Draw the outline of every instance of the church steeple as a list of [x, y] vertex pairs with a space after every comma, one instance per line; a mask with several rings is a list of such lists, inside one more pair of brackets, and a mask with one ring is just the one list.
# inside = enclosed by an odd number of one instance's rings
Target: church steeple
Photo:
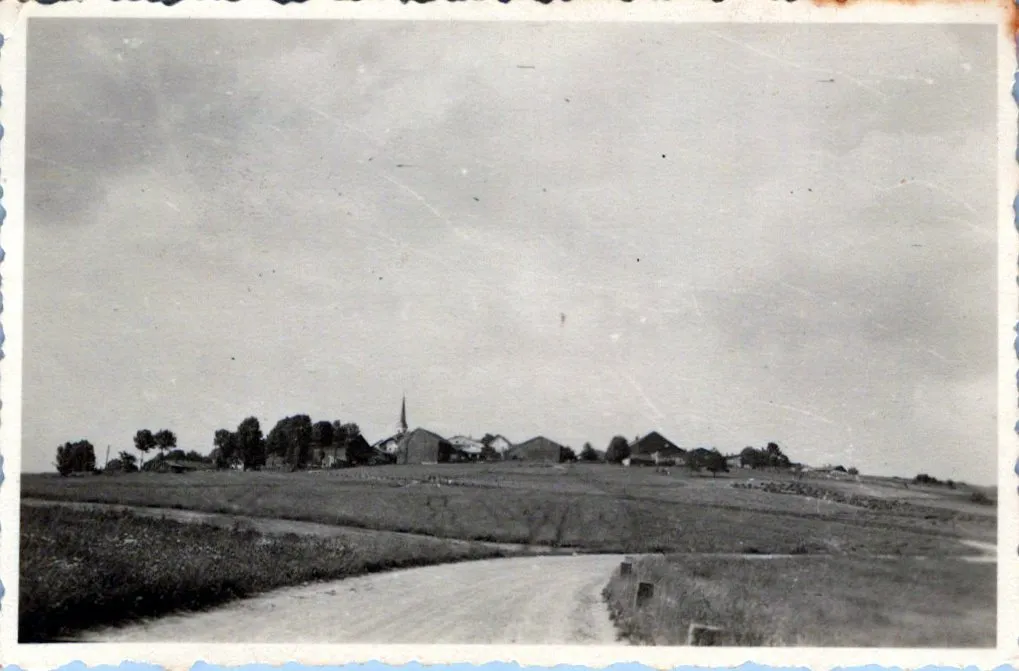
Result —
[[402, 434], [406, 432], [408, 428], [406, 416], [406, 399], [404, 394], [402, 402], [400, 418], [398, 429], [400, 434]]

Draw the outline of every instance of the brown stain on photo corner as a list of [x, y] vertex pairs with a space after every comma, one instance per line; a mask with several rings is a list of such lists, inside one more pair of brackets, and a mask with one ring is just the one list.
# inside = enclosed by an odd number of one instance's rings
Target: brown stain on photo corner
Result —
[[[809, 0], [817, 7], [846, 6], [864, 4], [886, 5], [931, 6], [959, 5], [964, 6], [984, 7], [988, 6], [996, 7], [1002, 12], [1004, 20], [1002, 24], [1011, 40], [1016, 44], [1016, 36], [1019, 31], [1019, 7], [1014, 0], [875, 0]], [[796, 0], [786, 0], [792, 3]]]

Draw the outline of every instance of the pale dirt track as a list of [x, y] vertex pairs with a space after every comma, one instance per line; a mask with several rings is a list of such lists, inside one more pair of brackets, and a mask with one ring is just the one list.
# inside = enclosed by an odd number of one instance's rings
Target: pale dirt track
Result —
[[618, 555], [526, 557], [476, 561], [397, 571], [279, 590], [204, 612], [169, 616], [149, 622], [91, 633], [82, 638], [88, 642], [358, 643], [485, 644], [521, 643], [526, 644], [616, 644], [616, 633], [600, 593], [624, 556]]

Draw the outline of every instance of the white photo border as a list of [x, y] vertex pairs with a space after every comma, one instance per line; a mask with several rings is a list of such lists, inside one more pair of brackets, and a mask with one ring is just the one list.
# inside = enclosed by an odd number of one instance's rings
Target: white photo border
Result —
[[[729, 668], [745, 664], [822, 669], [871, 665], [908, 668], [929, 666], [994, 668], [1019, 662], [1019, 500], [1017, 420], [1019, 292], [1017, 288], [1017, 189], [1019, 182], [1016, 100], [1012, 97], [1016, 70], [1015, 5], [1008, 3], [856, 3], [819, 5], [781, 0], [650, 0], [646, 1], [598, 0], [542, 3], [531, 0], [484, 0], [413, 2], [394, 0], [317, 0], [282, 5], [271, 0], [184, 0], [171, 6], [147, 1], [79, 0], [54, 4], [0, 3], [0, 85], [3, 94], [0, 103], [0, 183], [5, 217], [0, 228], [3, 349], [0, 365], [0, 453], [4, 479], [0, 487], [0, 577], [5, 591], [0, 608], [0, 664], [41, 671], [79, 662], [89, 666], [137, 663], [184, 670], [199, 663], [232, 667], [251, 664], [319, 666], [379, 662], [388, 665], [436, 665], [505, 663], [548, 668], [564, 664], [594, 668], [633, 663], [660, 669], [688, 666]], [[985, 650], [805, 648], [684, 648], [616, 646], [346, 645], [75, 644], [18, 644], [17, 637], [18, 551], [20, 481], [22, 339], [23, 335], [26, 51], [27, 23], [39, 17], [79, 18], [84, 21], [108, 18], [187, 19], [499, 21], [541, 21], [730, 23], [978, 23], [998, 25], [998, 421], [998, 583], [997, 647]]]

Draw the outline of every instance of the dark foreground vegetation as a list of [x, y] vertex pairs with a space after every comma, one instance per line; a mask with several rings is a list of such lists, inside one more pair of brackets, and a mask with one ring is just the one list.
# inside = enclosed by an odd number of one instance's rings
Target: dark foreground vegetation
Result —
[[19, 640], [28, 643], [67, 639], [80, 631], [183, 610], [201, 609], [270, 589], [390, 569], [496, 556], [504, 553], [490, 547], [448, 543], [435, 539], [410, 539], [381, 535], [368, 541], [359, 533], [356, 543], [346, 537], [320, 538], [294, 535], [264, 535], [253, 531], [143, 518], [122, 512], [66, 509], [61, 507], [21, 506]]
[[[877, 559], [805, 556], [792, 558], [760, 560], [693, 557], [647, 558], [634, 561], [631, 575], [615, 574], [604, 592], [612, 617], [625, 638], [638, 644], [685, 645], [691, 622], [724, 628], [723, 644], [745, 646], [910, 647], [993, 647], [996, 643], [996, 564], [973, 564], [956, 559]], [[653, 597], [638, 609], [635, 601], [639, 581], [655, 584]]]

